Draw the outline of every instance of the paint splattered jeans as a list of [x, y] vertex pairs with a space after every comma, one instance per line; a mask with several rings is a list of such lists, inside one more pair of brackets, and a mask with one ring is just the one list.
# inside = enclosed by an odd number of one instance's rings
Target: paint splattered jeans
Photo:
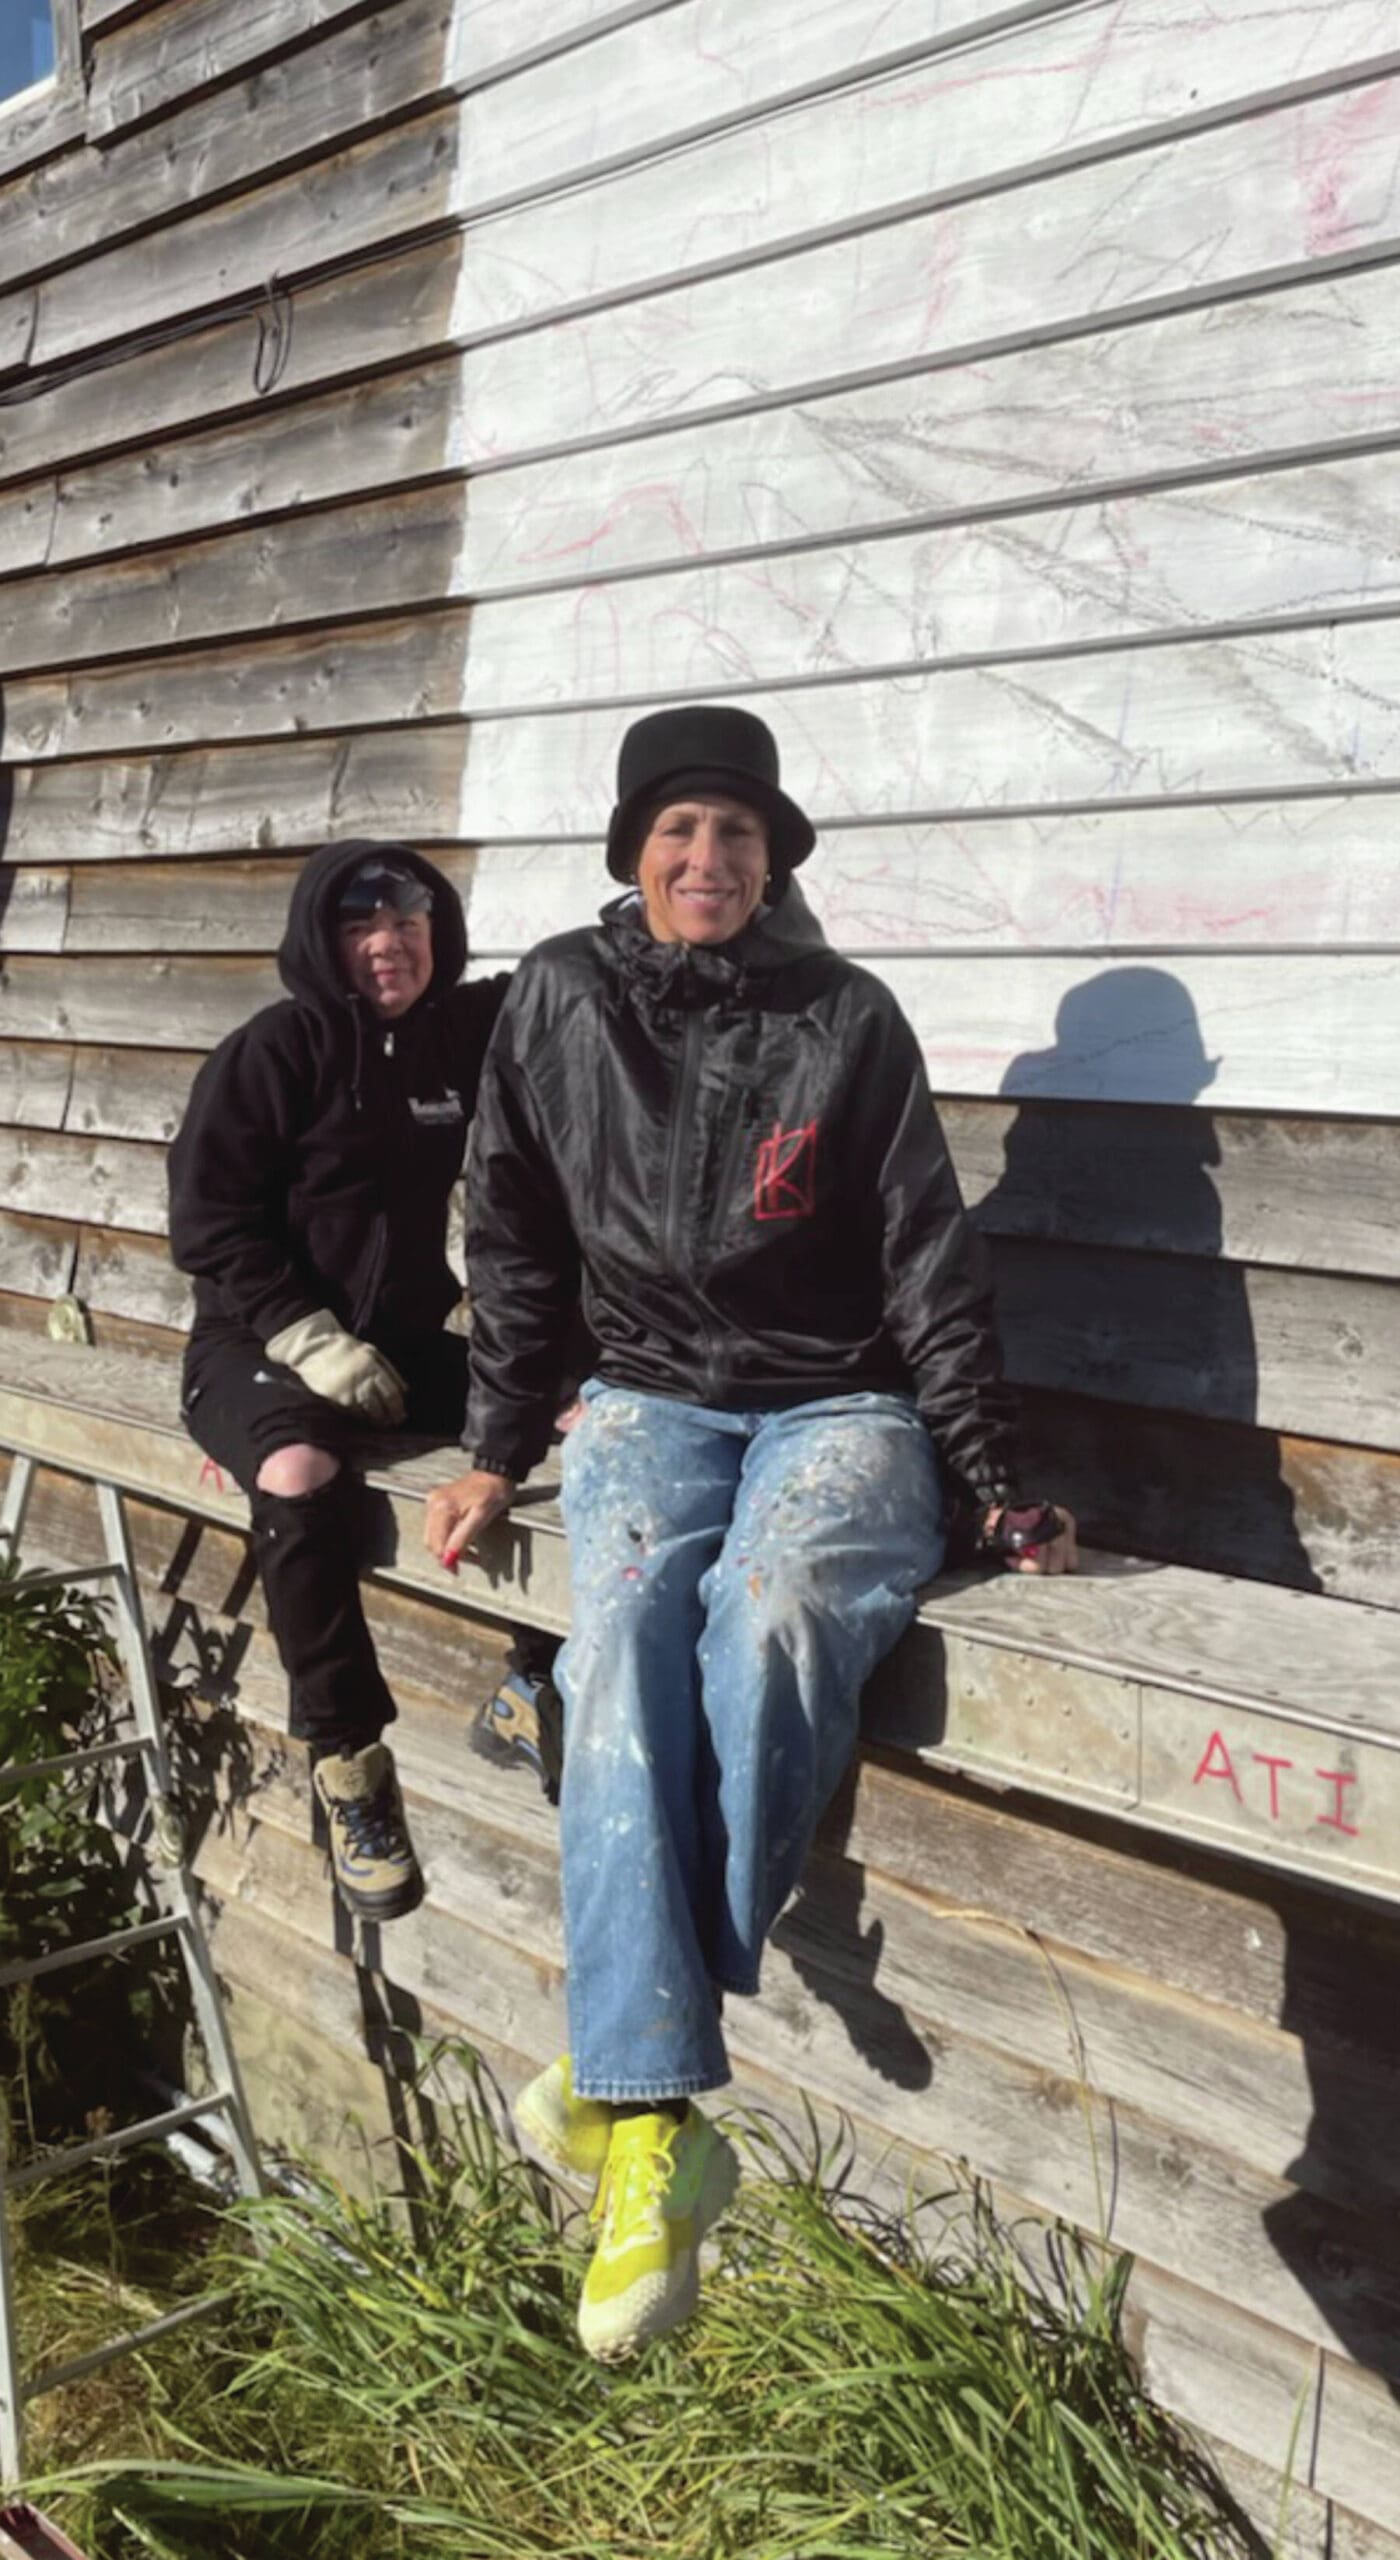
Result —
[[595, 2098], [681, 2097], [729, 2078], [716, 1991], [756, 1991], [764, 1937], [794, 1885], [818, 1820], [853, 1754], [863, 1682], [913, 1617], [916, 1592], [941, 1564], [943, 1503], [933, 1446], [908, 1399], [856, 1393], [773, 1413], [727, 1413], [591, 1382], [583, 1390], [586, 1412], [564, 1443], [563, 1488], [573, 1591], [572, 1630], [555, 1670], [566, 1708], [561, 1827], [571, 2049], [576, 2088]]

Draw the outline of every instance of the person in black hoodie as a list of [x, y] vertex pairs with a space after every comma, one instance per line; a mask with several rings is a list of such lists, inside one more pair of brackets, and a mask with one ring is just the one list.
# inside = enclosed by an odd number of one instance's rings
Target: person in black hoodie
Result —
[[459, 1439], [467, 1399], [467, 1342], [442, 1328], [461, 1291], [445, 1253], [449, 1191], [460, 1175], [484, 1052], [508, 982], [504, 977], [460, 985], [468, 948], [460, 900], [445, 875], [410, 847], [352, 839], [312, 853], [298, 877], [277, 962], [288, 993], [229, 1035], [201, 1068], [169, 1158], [172, 1256], [195, 1279], [196, 1315], [184, 1366], [183, 1414], [194, 1439], [247, 1490], [268, 1615], [291, 1686], [291, 1730], [309, 1744], [339, 1890], [352, 1911], [381, 1920], [413, 1909], [423, 1890], [384, 1729], [396, 1713], [362, 1612], [347, 1457], [376, 1429], [399, 1426]]
[[623, 739], [608, 867], [629, 888], [594, 927], [542, 944], [515, 974], [483, 1076], [469, 1193], [468, 1252], [474, 1311], [469, 1474], [430, 1497], [424, 1535], [445, 1562], [478, 1537], [546, 1447], [567, 1321], [579, 1285], [598, 1357], [562, 1461], [572, 1586], [571, 1630], [556, 1674], [566, 1707], [561, 1833], [571, 2047], [516, 2102], [521, 2129], [562, 2166], [600, 2178], [598, 2243], [579, 2305], [582, 2343], [609, 2360], [674, 2326], [695, 2303], [697, 2244], [734, 2189], [734, 2155], [690, 2099], [729, 2077], [718, 1996], [756, 1990], [763, 1945], [855, 1744], [861, 1685], [901, 1632], [944, 1554], [946, 1511], [960, 1500], [986, 1543], [1021, 1570], [1062, 1571], [1074, 1562], [1073, 1522], [1047, 1504], [1018, 1509], [1014, 1436], [982, 1248], [965, 1218], [913, 1031], [882, 981], [828, 948], [789, 880], [815, 843], [810, 821], [781, 789], [775, 740], [747, 710], [703, 704], [649, 714]]

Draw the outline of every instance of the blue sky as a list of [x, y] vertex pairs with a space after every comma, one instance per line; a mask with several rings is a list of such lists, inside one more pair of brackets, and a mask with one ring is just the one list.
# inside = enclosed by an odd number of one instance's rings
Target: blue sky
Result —
[[13, 94], [48, 74], [53, 69], [54, 47], [50, 0], [0, 0], [0, 99]]

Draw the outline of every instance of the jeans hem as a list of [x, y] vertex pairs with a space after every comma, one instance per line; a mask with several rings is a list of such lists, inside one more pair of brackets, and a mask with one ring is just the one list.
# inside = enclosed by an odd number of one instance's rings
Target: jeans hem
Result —
[[691, 2097], [726, 2084], [732, 2076], [726, 2064], [715, 2071], [672, 2075], [663, 2082], [651, 2080], [644, 2086], [618, 2079], [602, 2081], [577, 2074], [573, 2080], [574, 2096], [605, 2104], [642, 2103], [648, 2100], [671, 2100]]

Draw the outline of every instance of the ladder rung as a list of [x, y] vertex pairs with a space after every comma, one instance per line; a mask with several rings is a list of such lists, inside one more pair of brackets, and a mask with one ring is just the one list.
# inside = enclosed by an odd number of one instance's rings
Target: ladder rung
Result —
[[66, 1587], [84, 1582], [113, 1577], [121, 1573], [123, 1568], [111, 1560], [85, 1567], [56, 1570], [23, 1571], [19, 1579], [24, 1589], [31, 1590], [47, 1587]]
[[144, 2323], [63, 2364], [50, 2367], [20, 2385], [21, 2403], [85, 2377], [119, 2356], [139, 2348], [157, 2338], [231, 2303], [235, 2296], [227, 2289], [198, 2297]]
[[0, 1991], [88, 1960], [96, 1960], [117, 1950], [124, 1950], [185, 1926], [184, 1914], [170, 1912], [96, 1939], [59, 1949], [35, 1958], [17, 1960], [0, 1969]]
[[87, 2142], [68, 2146], [14, 2171], [6, 2170], [3, 2176], [4, 2189], [13, 2192], [63, 2174], [91, 2159], [126, 2149], [144, 2141], [159, 2141], [172, 2131], [204, 2116], [230, 2108], [233, 2092], [223, 2089], [164, 2113], [97, 2136]]
[[13, 1787], [39, 1777], [54, 1775], [124, 1757], [139, 1757], [151, 1747], [141, 1737], [135, 1737], [88, 1747], [78, 1751], [30, 1763], [0, 1765], [0, 1788]]

